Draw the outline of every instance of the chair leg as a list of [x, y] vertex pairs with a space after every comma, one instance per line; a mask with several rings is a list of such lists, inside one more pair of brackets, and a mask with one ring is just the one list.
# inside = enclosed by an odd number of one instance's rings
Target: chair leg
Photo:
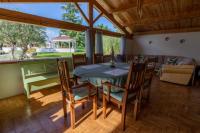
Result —
[[121, 105], [120, 104], [117, 105], [118, 107], [119, 110], [121, 107]]
[[125, 126], [126, 112], [126, 104], [123, 104], [122, 107], [122, 114], [121, 118], [122, 130], [124, 131], [125, 130]]
[[97, 96], [97, 99], [99, 99], [99, 87], [96, 87], [97, 92], [96, 90], [97, 94], [96, 92]]
[[138, 108], [138, 99], [136, 98], [134, 105], [134, 119], [136, 122], [137, 118]]
[[93, 108], [94, 120], [96, 120], [97, 116], [97, 97], [96, 94], [93, 98]]
[[149, 102], [151, 89], [151, 87], [150, 85], [147, 91], [147, 102]]
[[137, 110], [139, 113], [141, 109], [141, 105], [143, 93], [143, 89], [141, 89], [141, 91], [139, 93], [138, 103], [137, 108], [138, 108]]
[[63, 107], [64, 117], [67, 117], [67, 103], [65, 98], [63, 98]]
[[74, 129], [75, 127], [75, 109], [73, 104], [70, 104], [70, 110], [71, 116], [70, 114], [71, 118], [71, 128]]
[[106, 112], [107, 104], [106, 97], [103, 93], [103, 114], [104, 120], [106, 117]]
[[82, 109], [85, 109], [85, 103], [82, 103]]

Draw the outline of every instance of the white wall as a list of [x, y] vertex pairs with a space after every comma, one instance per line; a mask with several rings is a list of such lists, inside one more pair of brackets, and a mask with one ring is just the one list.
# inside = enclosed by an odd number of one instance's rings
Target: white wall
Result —
[[127, 39], [126, 42], [126, 52], [124, 53], [129, 54], [134, 54], [133, 51], [134, 53], [133, 49], [134, 45], [135, 45], [135, 41], [130, 39]]
[[19, 64], [15, 63], [13, 64], [0, 64], [0, 99], [6, 98], [12, 96], [14, 96], [20, 94], [24, 92], [23, 85], [23, 84], [20, 68]]
[[[130, 41], [126, 44], [128, 45], [127, 52], [129, 53], [136, 54], [140, 54], [159, 55], [169, 55], [182, 56], [194, 58], [197, 62], [199, 65], [200, 63], [200, 32], [190, 32], [186, 33], [179, 33], [167, 34], [151, 35], [135, 36], [133, 40], [128, 40]], [[181, 39], [185, 39], [185, 42], [181, 44], [180, 41]], [[164, 38], [169, 37], [169, 40], [167, 41], [164, 40], [166, 39]], [[150, 43], [149, 45], [149, 41], [152, 41], [151, 45]]]
[[[17, 95], [25, 93], [24, 92], [24, 87], [22, 77], [20, 64], [19, 63], [3, 64], [0, 63], [0, 99], [2, 99]], [[72, 58], [64, 58], [68, 60], [68, 65], [70, 72], [73, 68], [72, 67]], [[46, 58], [42, 59], [35, 59], [25, 60], [23, 61], [28, 61], [37, 62], [38, 60], [47, 60], [47, 58], [45, 59]], [[39, 86], [38, 85], [38, 89], [40, 87], [40, 88], [45, 86]], [[52, 57], [51, 59], [53, 59]], [[34, 91], [34, 88], [33, 89]]]

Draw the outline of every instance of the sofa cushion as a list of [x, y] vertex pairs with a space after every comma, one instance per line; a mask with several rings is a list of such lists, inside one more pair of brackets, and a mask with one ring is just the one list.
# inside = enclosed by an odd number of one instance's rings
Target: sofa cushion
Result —
[[80, 100], [87, 97], [92, 96], [96, 94], [96, 91], [93, 89], [92, 88], [90, 92], [89, 89], [84, 87], [80, 87], [82, 88], [78, 88], [72, 89], [72, 90], [74, 97], [74, 99], [75, 101]]
[[162, 73], [179, 73], [186, 74], [190, 74], [194, 71], [193, 70], [189, 69], [162, 69]]
[[192, 75], [190, 74], [175, 73], [165, 73], [161, 75], [160, 79], [161, 81], [165, 81], [178, 84], [187, 85], [188, 85]]
[[164, 64], [166, 65], [162, 65], [162, 68], [166, 68], [179, 69], [194, 69], [195, 66], [193, 65], [170, 65]]
[[177, 65], [193, 65], [194, 63], [193, 59], [189, 58], [181, 58], [181, 59], [177, 61]]
[[163, 65], [162, 69], [162, 73], [177, 73], [188, 74], [192, 74], [193, 72], [194, 66], [190, 65]]
[[167, 64], [170, 64], [175, 65], [177, 60], [178, 60], [178, 57], [168, 57], [167, 60]]
[[[111, 92], [116, 92], [114, 93], [124, 91], [124, 88], [119, 87], [115, 86], [111, 86]], [[107, 85], [103, 85], [104, 88], [108, 89], [108, 86]]]

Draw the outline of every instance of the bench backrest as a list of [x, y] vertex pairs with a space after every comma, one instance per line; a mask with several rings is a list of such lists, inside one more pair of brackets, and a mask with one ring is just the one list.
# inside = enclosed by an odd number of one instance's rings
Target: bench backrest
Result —
[[29, 61], [22, 62], [20, 63], [23, 79], [27, 79], [28, 78], [37, 76], [51, 73], [57, 73], [57, 64], [56, 59], [54, 60], [45, 60]]

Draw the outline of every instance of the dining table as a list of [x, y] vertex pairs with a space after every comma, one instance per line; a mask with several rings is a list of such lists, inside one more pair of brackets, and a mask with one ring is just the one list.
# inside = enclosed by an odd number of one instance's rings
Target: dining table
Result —
[[76, 67], [73, 72], [74, 76], [76, 76], [80, 78], [80, 80], [86, 80], [93, 84], [93, 85], [97, 86], [101, 86], [102, 84], [102, 82], [108, 82], [114, 85], [123, 87], [125, 85], [128, 74], [129, 69], [130, 65], [126, 63], [115, 63], [115, 67], [111, 67], [111, 63], [99, 63], [101, 64], [96, 64], [84, 65]]

